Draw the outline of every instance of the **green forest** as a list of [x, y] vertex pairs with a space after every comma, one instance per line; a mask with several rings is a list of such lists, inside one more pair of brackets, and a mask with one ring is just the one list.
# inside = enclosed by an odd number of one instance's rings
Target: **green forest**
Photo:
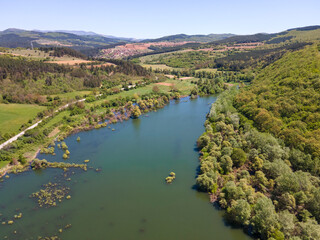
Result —
[[234, 225], [241, 226], [251, 235], [265, 239], [320, 239], [320, 213], [319, 203], [320, 197], [319, 158], [319, 119], [317, 119], [319, 102], [319, 93], [317, 84], [319, 80], [320, 60], [319, 45], [314, 44], [296, 52], [288, 52], [281, 58], [261, 71], [248, 87], [242, 88], [239, 93], [236, 89], [222, 93], [217, 101], [213, 105], [205, 123], [206, 131], [198, 140], [198, 147], [200, 151], [200, 170], [197, 179], [197, 185], [199, 189], [210, 193], [211, 201], [226, 209], [225, 218]]

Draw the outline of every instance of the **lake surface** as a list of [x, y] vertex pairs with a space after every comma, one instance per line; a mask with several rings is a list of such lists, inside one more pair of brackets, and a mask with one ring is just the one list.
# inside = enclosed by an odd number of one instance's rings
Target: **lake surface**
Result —
[[[112, 126], [115, 130], [104, 128], [81, 133], [68, 137], [65, 141], [69, 147], [71, 154], [67, 162], [83, 163], [84, 159], [90, 159], [88, 166], [93, 168], [86, 171], [70, 169], [67, 177], [63, 176], [64, 172], [59, 169], [48, 169], [35, 172], [31, 171], [16, 175], [12, 175], [0, 185], [0, 218], [11, 219], [20, 212], [24, 215], [12, 225], [0, 225], [0, 239], [31, 239], [35, 239], [39, 236], [47, 237], [58, 235], [61, 239], [72, 240], [98, 240], [106, 239], [119, 240], [150, 239], [155, 240], [170, 239], [193, 240], [197, 239], [238, 240], [247, 240], [251, 238], [244, 234], [241, 229], [233, 229], [225, 225], [222, 216], [224, 211], [219, 211], [211, 205], [207, 194], [197, 192], [194, 188], [197, 167], [199, 166], [198, 153], [195, 148], [197, 139], [204, 131], [203, 125], [211, 104], [215, 101], [216, 97], [210, 97], [191, 100], [182, 99], [179, 103], [173, 101], [166, 107], [156, 112], [149, 113], [139, 119], [118, 123]], [[28, 198], [30, 194], [39, 190], [42, 184], [49, 182], [60, 182], [70, 187], [72, 198], [59, 203], [57, 207], [37, 209], [36, 200]], [[56, 148], [56, 156], [39, 154], [38, 158], [52, 161], [62, 161], [62, 150]], [[165, 179], [172, 170], [176, 173], [176, 180], [169, 185], [165, 183]], [[58, 230], [68, 224], [72, 224], [71, 228], [58, 234]], [[75, 140], [78, 136], [82, 139], [79, 143]], [[102, 172], [95, 172], [95, 168], [100, 168]], [[72, 181], [65, 181], [70, 177]]]

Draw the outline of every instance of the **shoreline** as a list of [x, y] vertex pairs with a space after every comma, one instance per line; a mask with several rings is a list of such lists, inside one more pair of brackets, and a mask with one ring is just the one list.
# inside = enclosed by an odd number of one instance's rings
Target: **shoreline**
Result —
[[[131, 117], [131, 111], [128, 112], [128, 113], [116, 115], [113, 117], [97, 124], [84, 127], [80, 126], [71, 130], [69, 133], [64, 132], [64, 133], [59, 131], [57, 134], [61, 134], [60, 136], [64, 136], [62, 137], [65, 138], [73, 134], [75, 134], [81, 132], [88, 131], [105, 127], [112, 123], [121, 122], [125, 120], [129, 120]], [[8, 174], [12, 173], [14, 168], [19, 167], [24, 168], [28, 165], [22, 165], [18, 161], [18, 164], [12, 165], [9, 162], [8, 165], [3, 168], [0, 168], [0, 179], [1, 179]], [[175, 100], [182, 100], [183, 98], [187, 98], [190, 96], [188, 95], [181, 95], [179, 99], [174, 99], [174, 97], [171, 97], [168, 102], [164, 104], [164, 106], [155, 109], [147, 108], [148, 111], [142, 113], [141, 115], [145, 115], [147, 113], [151, 111], [154, 111], [163, 107], [170, 104], [170, 101]], [[41, 144], [37, 149], [34, 154], [31, 155], [31, 157], [27, 157], [27, 163], [30, 164], [37, 156], [41, 149]], [[59, 139], [59, 135], [56, 135], [54, 139], [55, 142], [60, 140]], [[56, 130], [54, 128], [54, 130], [52, 132]]]

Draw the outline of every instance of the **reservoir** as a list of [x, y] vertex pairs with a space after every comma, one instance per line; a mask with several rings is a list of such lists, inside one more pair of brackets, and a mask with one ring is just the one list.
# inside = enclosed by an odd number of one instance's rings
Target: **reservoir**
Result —
[[[111, 128], [103, 128], [73, 135], [65, 139], [70, 151], [70, 159], [62, 160], [63, 150], [56, 148], [56, 156], [39, 154], [37, 158], [52, 161], [62, 161], [80, 163], [89, 158], [88, 172], [78, 169], [71, 169], [66, 172], [60, 169], [48, 169], [37, 171], [30, 171], [16, 175], [11, 174], [0, 186], [0, 219], [9, 220], [21, 212], [23, 218], [15, 220], [13, 225], [0, 225], [0, 239], [34, 239], [57, 236], [61, 239], [72, 240], [134, 240], [138, 239], [163, 240], [188, 240], [205, 239], [228, 240], [247, 240], [252, 239], [241, 230], [227, 226], [223, 218], [223, 212], [210, 205], [208, 194], [195, 191], [196, 174], [199, 163], [196, 142], [198, 138], [204, 131], [204, 123], [210, 108], [216, 97], [212, 96], [192, 100], [185, 98], [177, 102], [173, 101], [163, 109], [143, 115], [139, 118], [112, 125]], [[39, 191], [48, 182], [62, 184], [69, 187], [71, 199], [65, 199], [55, 207], [47, 208], [39, 208], [36, 200], [29, 197], [33, 192]], [[165, 179], [171, 171], [176, 172], [176, 178], [172, 184], [166, 184]], [[81, 142], [75, 141], [79, 135]], [[64, 229], [69, 224], [70, 228]]]

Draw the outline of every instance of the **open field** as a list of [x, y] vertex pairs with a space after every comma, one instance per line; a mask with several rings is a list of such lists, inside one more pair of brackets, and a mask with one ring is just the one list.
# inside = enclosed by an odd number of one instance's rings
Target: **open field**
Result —
[[61, 94], [49, 95], [53, 98], [57, 96], [61, 98], [60, 99], [64, 101], [67, 100], [75, 100], [76, 95], [77, 96], [79, 96], [83, 97], [84, 95], [88, 95], [92, 93], [92, 91], [72, 91], [74, 92], [70, 92]]
[[6, 166], [11, 162], [8, 161], [0, 161], [0, 169]]
[[27, 123], [29, 120], [34, 118], [37, 114], [37, 113], [42, 111], [47, 108], [42, 106], [26, 104], [0, 104], [0, 132], [3, 133], [13, 133], [18, 131], [21, 125]]
[[150, 62], [160, 57], [163, 57], [171, 55], [175, 53], [182, 53], [188, 51], [193, 51], [192, 49], [188, 49], [186, 50], [180, 50], [172, 52], [165, 53], [161, 53], [150, 55], [144, 56], [139, 58], [139, 60], [140, 60], [142, 64], [148, 62]]
[[199, 69], [195, 71], [198, 72], [203, 71], [211, 73], [216, 73], [217, 71], [217, 69], [216, 69], [202, 68], [204, 69]]
[[17, 48], [15, 49], [9, 49], [5, 52], [7, 53], [18, 56], [22, 56], [27, 57], [39, 59], [44, 59], [51, 56], [48, 55], [50, 54], [43, 51], [38, 50], [24, 49]]
[[45, 51], [26, 49], [18, 48], [16, 49], [7, 49], [4, 51], [0, 52], [0, 54], [10, 54], [14, 56], [21, 56], [33, 59], [40, 60], [46, 60], [47, 63], [53, 63], [69, 65], [73, 66], [79, 64], [83, 63], [87, 64], [93, 62], [91, 61], [90, 61], [65, 55], [66, 56], [58, 57], [50, 56], [50, 52], [46, 53]]
[[148, 69], [149, 69], [151, 66], [152, 70], [158, 70], [156, 69], [163, 70], [179, 70], [179, 68], [176, 68], [170, 67], [164, 64], [144, 64], [140, 65], [142, 66]]
[[80, 59], [70, 57], [66, 60], [62, 60], [61, 58], [53, 58], [56, 60], [52, 61], [47, 61], [47, 63], [54, 63], [67, 65], [71, 65], [71, 66], [84, 63], [85, 64], [91, 63], [93, 61], [91, 61]]

